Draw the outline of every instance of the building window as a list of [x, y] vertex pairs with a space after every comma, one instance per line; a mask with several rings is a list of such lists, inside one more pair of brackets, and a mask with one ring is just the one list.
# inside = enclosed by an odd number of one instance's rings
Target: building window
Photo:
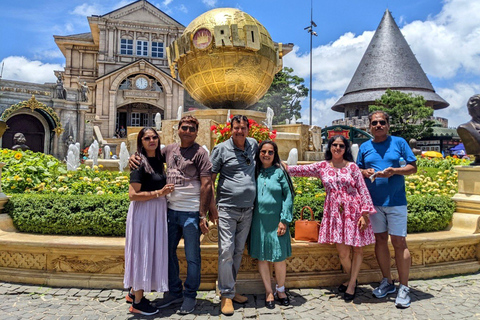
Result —
[[148, 41], [137, 40], [137, 46], [136, 55], [139, 56], [147, 56], [148, 54]]
[[136, 112], [132, 112], [131, 115], [131, 126], [137, 127], [140, 126], [140, 113]]
[[133, 40], [129, 39], [121, 39], [121, 44], [120, 53], [126, 55], [133, 55]]
[[144, 113], [142, 115], [141, 113], [142, 119], [143, 127], [150, 127], [149, 122], [149, 115]]
[[163, 58], [164, 54], [163, 42], [152, 42], [152, 51], [151, 56], [157, 58]]

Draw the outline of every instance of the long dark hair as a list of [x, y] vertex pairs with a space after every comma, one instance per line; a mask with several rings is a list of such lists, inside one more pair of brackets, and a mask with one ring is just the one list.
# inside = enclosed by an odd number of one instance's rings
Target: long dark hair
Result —
[[[143, 147], [143, 141], [142, 139], [147, 131], [151, 131], [155, 134], [154, 135], [158, 137], [158, 145], [156, 149], [155, 150], [155, 158], [159, 160], [162, 164], [164, 163], [163, 158], [161, 155], [160, 138], [160, 137], [155, 129], [151, 127], [145, 127], [140, 130], [140, 131], [137, 136], [137, 151], [136, 153], [140, 156], [141, 160], [141, 162], [144, 166], [146, 172], [150, 174], [152, 174], [154, 171], [147, 159], [147, 156], [146, 151]], [[163, 172], [163, 165], [161, 166], [162, 170], [162, 174]]]
[[273, 141], [269, 140], [266, 140], [261, 142], [259, 146], [255, 157], [256, 163], [256, 176], [257, 178], [259, 174], [262, 167], [262, 163], [260, 160], [260, 150], [261, 152], [263, 146], [267, 144], [269, 144], [273, 146], [274, 152], [274, 156], [273, 160], [272, 165], [276, 167], [281, 168], [287, 180], [288, 185], [289, 183], [289, 188], [292, 195], [292, 199], [295, 195], [295, 191], [294, 188], [293, 183], [289, 174], [282, 164], [278, 153], [278, 148], [277, 144]]
[[332, 144], [336, 139], [341, 138], [345, 146], [345, 151], [343, 155], [343, 159], [348, 161], [350, 162], [354, 162], [353, 156], [351, 150], [350, 142], [342, 135], [336, 135], [329, 139], [326, 152], [325, 153], [325, 160], [331, 160], [332, 158], [332, 154], [331, 150]]

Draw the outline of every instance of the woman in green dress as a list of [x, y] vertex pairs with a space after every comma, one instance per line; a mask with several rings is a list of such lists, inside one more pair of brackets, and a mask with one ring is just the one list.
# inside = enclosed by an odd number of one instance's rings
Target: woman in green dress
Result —
[[[278, 148], [274, 141], [263, 141], [259, 146], [256, 157], [257, 193], [250, 235], [249, 252], [252, 258], [258, 259], [258, 268], [266, 290], [266, 307], [270, 309], [275, 308], [275, 298], [279, 301], [281, 305], [287, 306], [291, 303], [285, 292], [286, 264], [285, 259], [291, 255], [291, 239], [289, 229], [289, 224], [292, 220], [293, 200], [293, 192], [290, 178], [282, 167], [278, 152]], [[274, 264], [276, 283], [276, 292], [273, 294], [270, 275], [270, 261]]]

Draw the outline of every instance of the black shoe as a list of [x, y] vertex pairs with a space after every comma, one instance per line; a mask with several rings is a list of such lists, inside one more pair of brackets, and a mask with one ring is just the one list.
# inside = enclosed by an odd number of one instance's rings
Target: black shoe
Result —
[[278, 297], [278, 293], [275, 293], [275, 297], [278, 302], [279, 300], [279, 303], [283, 306], [289, 306], [290, 304], [290, 300], [288, 295], [284, 298], [282, 298]]
[[147, 300], [144, 296], [138, 304], [137, 305], [134, 301], [129, 309], [130, 313], [138, 313], [144, 315], [152, 315], [158, 313], [159, 310], [151, 305], [149, 300]]
[[345, 293], [347, 289], [347, 288], [348, 287], [343, 284], [341, 284], [338, 288], [338, 292], [341, 293]]
[[356, 291], [357, 287], [355, 285], [354, 293], [352, 294], [350, 294], [346, 292], [344, 294], [344, 300], [347, 302], [353, 301], [356, 295]]
[[265, 307], [269, 309], [275, 309], [275, 302], [273, 301], [265, 301]]

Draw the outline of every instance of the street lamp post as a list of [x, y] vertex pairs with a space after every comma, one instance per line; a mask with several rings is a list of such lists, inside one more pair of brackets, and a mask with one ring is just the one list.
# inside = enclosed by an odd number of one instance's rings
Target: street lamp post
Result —
[[310, 35], [310, 88], [309, 92], [310, 114], [309, 125], [312, 126], [312, 91], [313, 93], [312, 86], [312, 42], [313, 36], [318, 36], [316, 32], [312, 29], [317, 26], [313, 20], [313, 0], [311, 0], [311, 16], [310, 25], [304, 28]]

